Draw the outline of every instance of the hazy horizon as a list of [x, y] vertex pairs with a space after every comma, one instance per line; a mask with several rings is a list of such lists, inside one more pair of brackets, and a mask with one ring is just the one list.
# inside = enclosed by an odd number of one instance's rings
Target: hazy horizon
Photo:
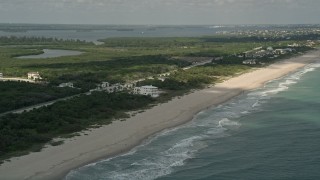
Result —
[[257, 24], [259, 23], [253, 24], [106, 24], [108, 23], [102, 24], [96, 24], [84, 23], [80, 24], [74, 23], [38, 23], [18, 22], [10, 23], [4, 22], [0, 22], [0, 26], [2, 24], [21, 25], [71, 25], [90, 26], [265, 26], [284, 26], [289, 25], [287, 26], [294, 25], [320, 25], [320, 21], [319, 23], [293, 23], [289, 24], [283, 23], [271, 24], [273, 23], [265, 24]]
[[0, 23], [50, 24], [103, 25], [243, 25], [241, 24], [251, 25], [260, 24], [264, 25], [291, 24], [320, 24], [318, 7], [320, 7], [320, 1], [316, 0], [305, 0], [303, 1], [297, 0], [223, 0], [127, 0], [0, 0]]

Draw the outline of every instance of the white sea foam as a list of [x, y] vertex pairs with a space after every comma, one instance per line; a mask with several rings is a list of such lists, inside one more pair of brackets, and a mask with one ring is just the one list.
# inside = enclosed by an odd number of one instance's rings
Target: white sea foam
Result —
[[270, 81], [266, 86], [257, 90], [255, 90], [247, 94], [248, 98], [246, 99], [254, 100], [256, 101], [252, 104], [252, 108], [255, 109], [259, 107], [263, 103], [275, 95], [281, 92], [285, 91], [289, 89], [291, 85], [295, 84], [300, 80], [303, 75], [309, 72], [311, 72], [320, 67], [320, 63], [316, 63], [308, 65], [299, 71], [289, 75], [283, 78]]
[[225, 118], [221, 120], [220, 119], [218, 127], [220, 127], [224, 128], [230, 126], [240, 126], [240, 124], [238, 122], [232, 121], [226, 118]]
[[192, 158], [194, 153], [201, 149], [207, 146], [203, 143], [198, 142], [203, 139], [203, 136], [194, 136], [181, 140], [168, 149], [159, 153], [154, 154], [153, 156], [147, 157], [130, 165], [135, 166], [135, 169], [131, 170], [124, 171], [118, 172], [120, 171], [114, 171], [108, 174], [108, 178], [113, 179], [122, 180], [135, 179], [148, 180], [157, 178], [171, 173], [174, 167], [180, 166], [184, 165], [185, 160]]
[[247, 111], [243, 111], [243, 112], [240, 113], [242, 114], [249, 114], [251, 112]]
[[250, 107], [254, 108], [260, 106], [259, 101], [257, 101]]
[[[315, 69], [320, 67], [320, 63], [307, 66], [303, 69], [284, 78], [273, 81], [269, 83], [263, 88], [251, 92], [241, 97], [236, 98], [227, 104], [221, 105], [213, 109], [209, 109], [196, 115], [194, 121], [185, 125], [162, 132], [145, 141], [144, 143], [126, 154], [88, 165], [83, 168], [73, 171], [69, 174], [67, 179], [86, 179], [86, 177], [93, 179], [105, 179], [126, 180], [131, 179], [152, 180], [169, 174], [173, 172], [175, 167], [184, 165], [188, 159], [193, 158], [198, 151], [207, 147], [204, 140], [209, 139], [213, 141], [215, 138], [219, 138], [231, 135], [231, 130], [241, 127], [241, 123], [234, 120], [239, 117], [244, 116], [259, 109], [266, 100], [271, 98], [278, 93], [286, 90], [292, 85], [298, 82], [301, 77], [308, 72], [314, 71]], [[98, 171], [95, 177], [89, 176], [88, 174], [92, 175], [92, 172]], [[113, 167], [109, 169], [105, 167]]]
[[214, 139], [224, 137], [229, 136], [226, 132], [225, 134], [226, 129], [219, 127], [221, 128], [211, 128], [208, 130], [207, 130], [206, 134], [210, 136], [207, 136], [207, 138]]

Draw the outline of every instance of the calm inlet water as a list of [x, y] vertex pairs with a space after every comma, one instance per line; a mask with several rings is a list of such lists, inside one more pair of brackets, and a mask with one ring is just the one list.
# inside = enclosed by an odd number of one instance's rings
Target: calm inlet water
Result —
[[47, 49], [44, 49], [43, 52], [43, 54], [35, 55], [20, 56], [16, 58], [23, 59], [34, 59], [51, 58], [67, 56], [73, 56], [82, 54], [83, 52], [78, 51], [66, 50]]
[[206, 180], [241, 179], [245, 180], [268, 179], [305, 179], [320, 179], [320, 68], [320, 64], [316, 63], [283, 78], [270, 82], [263, 88], [250, 92], [214, 109], [205, 110], [197, 115], [193, 121], [183, 126], [167, 131], [162, 132], [128, 153], [117, 157], [103, 160], [72, 171], [67, 175], [66, 180], [127, 180], [131, 179], [148, 180], [154, 179], [165, 180], [184, 180], [189, 179]]

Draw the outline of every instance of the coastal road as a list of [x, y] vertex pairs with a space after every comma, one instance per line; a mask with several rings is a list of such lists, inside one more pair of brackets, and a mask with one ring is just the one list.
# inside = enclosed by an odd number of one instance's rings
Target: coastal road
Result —
[[194, 64], [190, 66], [183, 68], [183, 70], [187, 70], [192, 68], [198, 66], [204, 65], [212, 62], [213, 58], [210, 59], [206, 61], [203, 61], [199, 63]]
[[57, 102], [66, 100], [76, 97], [80, 96], [81, 94], [87, 94], [89, 93], [82, 93], [80, 94], [77, 94], [75, 95], [62, 98], [51, 101], [46, 102], [34, 105], [21, 108], [6, 112], [0, 114], [0, 117], [11, 113], [15, 114], [19, 114], [21, 113], [30, 111], [34, 109], [38, 109], [42, 107], [51, 105]]

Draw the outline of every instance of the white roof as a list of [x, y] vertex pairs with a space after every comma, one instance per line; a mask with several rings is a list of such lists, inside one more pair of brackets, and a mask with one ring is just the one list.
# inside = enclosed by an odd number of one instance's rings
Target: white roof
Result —
[[34, 74], [38, 75], [40, 73], [38, 72], [28, 72], [28, 74]]
[[142, 88], [155, 88], [153, 89], [157, 88], [159, 88], [151, 85], [146, 85], [148, 86], [142, 86]]

